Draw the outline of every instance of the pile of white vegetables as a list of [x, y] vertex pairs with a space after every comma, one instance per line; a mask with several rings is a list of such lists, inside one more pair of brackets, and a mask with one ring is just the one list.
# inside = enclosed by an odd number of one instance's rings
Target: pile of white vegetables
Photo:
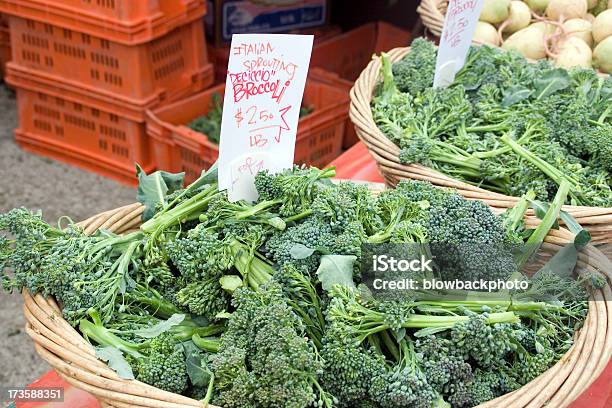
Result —
[[483, 8], [474, 38], [475, 42], [488, 44], [519, 52], [529, 59], [538, 60], [548, 58], [554, 60], [557, 65], [567, 68], [578, 66], [595, 68], [605, 73], [612, 73], [612, 0], [485, 0]]

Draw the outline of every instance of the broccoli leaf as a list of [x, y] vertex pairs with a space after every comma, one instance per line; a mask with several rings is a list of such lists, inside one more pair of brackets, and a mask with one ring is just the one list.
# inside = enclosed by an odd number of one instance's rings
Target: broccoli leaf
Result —
[[161, 321], [153, 326], [143, 329], [137, 330], [134, 332], [137, 336], [149, 339], [154, 338], [165, 332], [169, 330], [173, 327], [180, 324], [185, 318], [185, 314], [173, 314], [170, 318], [164, 321]]
[[129, 364], [122, 354], [120, 350], [112, 346], [107, 346], [103, 347], [98, 347], [95, 349], [96, 357], [103, 361], [107, 362], [110, 368], [116, 372], [120, 378], [131, 380], [135, 378], [131, 368]]
[[304, 245], [299, 243], [297, 243], [292, 246], [290, 250], [290, 254], [292, 258], [298, 260], [305, 259], [311, 256], [315, 251], [315, 250]]
[[218, 176], [218, 162], [216, 162], [207, 170], [203, 170], [199, 178], [187, 187], [187, 190], [192, 191], [196, 190], [206, 185], [213, 184], [217, 182]]
[[533, 90], [532, 90], [520, 85], [516, 85], [507, 89], [504, 93], [504, 97], [501, 104], [504, 108], [511, 106], [528, 98], [533, 94]]
[[206, 388], [212, 379], [212, 373], [206, 363], [207, 359], [207, 355], [202, 352], [192, 341], [183, 342], [183, 348], [186, 360], [187, 373], [193, 386], [199, 388]]
[[166, 205], [166, 196], [182, 187], [184, 180], [185, 173], [174, 174], [163, 171], [157, 171], [149, 175], [137, 164], [137, 174], [139, 182], [138, 186], [137, 197], [138, 201], [145, 205], [145, 210], [142, 217], [144, 222], [153, 217], [156, 207], [159, 203]]
[[322, 255], [319, 267], [316, 273], [322, 284], [324, 290], [329, 291], [337, 284], [352, 288], [356, 287], [353, 280], [353, 265], [357, 258], [352, 255]]
[[561, 90], [565, 89], [571, 85], [571, 77], [565, 69], [559, 68], [548, 71], [535, 80], [536, 95], [536, 99], [540, 99], [545, 98]]

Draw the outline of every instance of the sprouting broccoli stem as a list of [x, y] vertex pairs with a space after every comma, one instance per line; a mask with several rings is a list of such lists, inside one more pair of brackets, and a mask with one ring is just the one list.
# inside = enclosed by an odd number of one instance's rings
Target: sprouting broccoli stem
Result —
[[263, 201], [252, 206], [248, 209], [239, 211], [235, 214], [235, 218], [239, 220], [247, 219], [251, 217], [255, 216], [266, 210], [279, 204], [282, 204], [282, 200], [269, 200], [267, 201]]
[[79, 324], [79, 330], [88, 340], [92, 340], [99, 345], [114, 347], [134, 357], [138, 358], [142, 358], [141, 350], [147, 347], [149, 341], [145, 341], [141, 343], [135, 343], [122, 339], [104, 326], [99, 314], [92, 310], [89, 314], [93, 322], [86, 319], [82, 319]]
[[570, 183], [570, 187], [573, 187], [569, 194], [576, 202], [576, 203], [580, 205], [582, 200], [579, 193], [576, 192], [580, 190], [580, 185], [578, 181], [570, 175], [564, 173], [536, 155], [534, 154], [507, 135], [503, 135], [500, 140], [508, 145], [518, 155], [540, 169], [545, 174], [553, 180], [556, 184], [560, 185], [564, 180]]
[[194, 333], [191, 338], [191, 339], [196, 346], [202, 350], [215, 353], [219, 351], [220, 345], [219, 339], [207, 338], [203, 338], [199, 333]]
[[204, 407], [208, 407], [208, 405], [213, 395], [214, 388], [215, 376], [213, 372], [210, 372], [210, 378], [209, 382], [205, 396], [201, 401]]
[[194, 334], [200, 337], [208, 337], [218, 335], [224, 332], [224, 326], [220, 324], [212, 324], [208, 326], [200, 326], [194, 322], [189, 318], [186, 317], [184, 321], [180, 324], [171, 328], [170, 331], [177, 340], [182, 341], [193, 339]]
[[507, 213], [507, 217], [504, 221], [504, 225], [507, 231], [516, 231], [520, 226], [523, 221], [526, 212], [529, 206], [529, 202], [534, 200], [536, 197], [535, 191], [529, 191], [524, 195], [520, 198], [516, 205], [510, 209]]
[[[418, 329], [427, 328], [451, 328], [457, 323], [469, 320], [469, 316], [462, 316], [458, 315], [448, 316], [435, 316], [429, 315], [411, 314], [405, 321], [401, 323], [400, 327], [405, 328], [414, 328]], [[393, 328], [388, 324], [384, 323], [384, 317], [380, 313], [368, 310], [372, 315], [361, 316], [365, 319], [360, 325], [357, 321], [352, 322], [360, 329], [360, 334], [357, 341], [362, 342], [372, 335], [378, 333], [388, 330]], [[506, 323], [517, 323], [521, 320], [513, 311], [507, 311], [509, 312], [492, 313], [487, 316], [487, 324]]]
[[[92, 321], [83, 318], [79, 323], [79, 330], [89, 339], [102, 346], [112, 346], [135, 357], [140, 357], [142, 351], [149, 347], [150, 340], [145, 340], [138, 343], [122, 339], [118, 334], [134, 334], [134, 330], [115, 330], [105, 327], [98, 312], [93, 310], [88, 313]], [[223, 325], [215, 324], [208, 326], [199, 326], [188, 317], [184, 317], [186, 318], [178, 325], [171, 327], [168, 332], [178, 342], [193, 340], [194, 336], [200, 340], [202, 345], [207, 344], [209, 348], [214, 348], [214, 340], [209, 340], [202, 338], [221, 334], [225, 330]]]
[[274, 269], [270, 264], [263, 260], [260, 256], [236, 239], [232, 239], [229, 245], [234, 258], [234, 266], [247, 281], [249, 285], [252, 289], [257, 290], [259, 286], [269, 281], [274, 273]]
[[517, 258], [518, 265], [522, 267], [527, 264], [532, 255], [539, 249], [545, 238], [548, 234], [550, 230], [558, 219], [562, 207], [570, 190], [571, 186], [567, 180], [562, 180], [556, 195], [545, 215], [539, 224], [526, 242], [525, 249]]
[[[132, 257], [140, 244], [139, 240], [130, 242], [125, 250], [121, 255], [111, 266], [102, 277], [93, 281], [75, 281], [73, 284], [76, 289], [87, 285], [96, 287], [95, 293], [102, 293], [101, 299], [98, 303], [100, 314], [105, 322], [109, 321], [115, 308], [116, 300], [126, 276], [128, 273], [128, 269], [132, 261]], [[97, 258], [100, 254], [101, 250], [96, 256]], [[115, 244], [120, 241], [118, 239]], [[126, 239], [122, 241], [128, 242]]]
[[298, 221], [309, 216], [313, 214], [313, 210], [309, 209], [302, 212], [286, 218], [284, 220], [285, 223], [293, 222]]
[[182, 222], [187, 219], [195, 216], [199, 217], [201, 211], [205, 209], [210, 201], [218, 194], [216, 186], [210, 186], [201, 192], [177, 205], [171, 209], [162, 211], [146, 222], [140, 227], [141, 231], [152, 235], [153, 237], [174, 224]]
[[168, 319], [174, 314], [179, 314], [183, 313], [177, 306], [162, 297], [162, 295], [154, 289], [150, 287], [146, 287], [139, 283], [137, 283], [136, 287], [126, 295], [129, 299], [142, 305], [151, 313], [156, 316], [164, 319]]
[[[396, 361], [399, 361], [401, 357], [400, 352], [395, 341], [391, 336], [388, 331], [389, 330], [385, 330], [381, 332], [380, 331], [379, 336], [387, 350]], [[369, 338], [374, 336], [370, 336]]]

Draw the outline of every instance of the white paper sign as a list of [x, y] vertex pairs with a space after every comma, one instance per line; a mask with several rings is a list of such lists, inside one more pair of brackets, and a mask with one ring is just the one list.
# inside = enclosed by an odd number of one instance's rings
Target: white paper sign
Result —
[[484, 2], [484, 0], [450, 0], [449, 2], [442, 34], [439, 46], [434, 81], [434, 87], [445, 87], [452, 83], [457, 72], [462, 68], [465, 63], [466, 58]]
[[219, 152], [219, 190], [227, 189], [230, 200], [235, 201], [241, 199], [252, 201], [257, 198], [253, 180], [258, 171], [265, 169], [275, 172], [291, 167], [293, 162], [298, 121], [313, 44], [313, 35], [250, 34], [236, 35], [232, 39], [224, 101]]

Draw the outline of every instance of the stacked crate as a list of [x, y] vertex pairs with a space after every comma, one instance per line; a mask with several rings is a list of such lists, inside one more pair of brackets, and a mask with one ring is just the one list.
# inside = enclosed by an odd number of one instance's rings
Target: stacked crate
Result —
[[8, 23], [4, 17], [4, 16], [0, 14], [0, 80], [4, 79], [5, 66], [7, 62], [11, 60], [10, 36], [8, 25]]
[[15, 137], [24, 149], [86, 168], [130, 184], [135, 182], [135, 163], [139, 163], [147, 172], [155, 168], [151, 144], [145, 132], [145, 110], [166, 104], [206, 88], [213, 83], [213, 69], [207, 58], [202, 19], [206, 11], [205, 0], [148, 1], [106, 0], [0, 0], [0, 10], [8, 21], [14, 59], [6, 66], [6, 81], [16, 88], [20, 124]]

